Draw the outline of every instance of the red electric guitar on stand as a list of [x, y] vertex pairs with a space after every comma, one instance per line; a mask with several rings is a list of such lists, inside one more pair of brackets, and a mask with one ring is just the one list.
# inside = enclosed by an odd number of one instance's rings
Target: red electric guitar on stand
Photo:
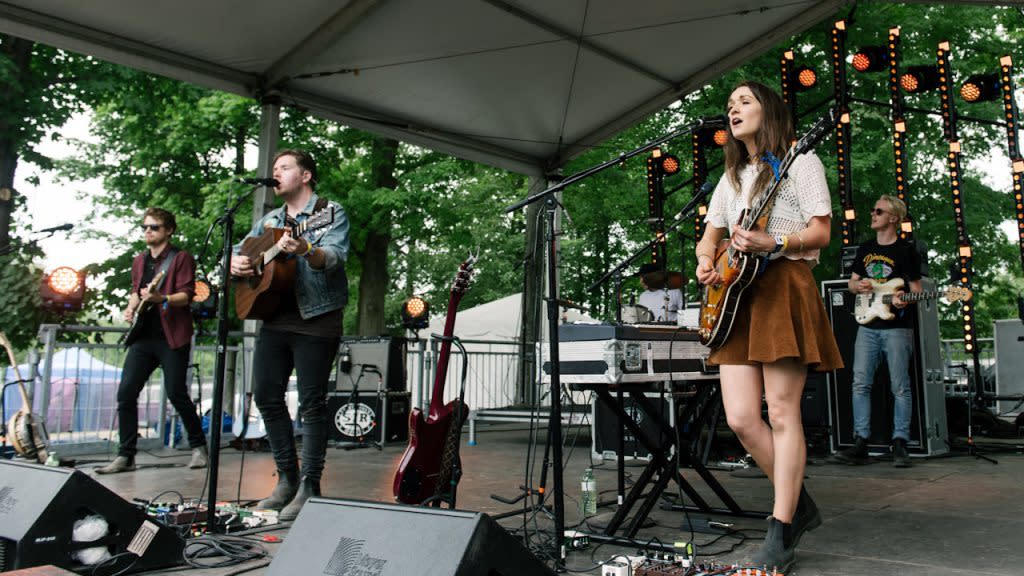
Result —
[[435, 379], [429, 409], [426, 415], [417, 407], [411, 411], [409, 422], [409, 443], [396, 472], [393, 483], [393, 492], [397, 501], [409, 504], [430, 504], [438, 506], [445, 500], [453, 503], [454, 497], [453, 483], [457, 483], [458, 478], [453, 478], [453, 471], [460, 468], [458, 449], [460, 430], [469, 413], [469, 409], [459, 397], [444, 405], [444, 390], [458, 305], [463, 295], [468, 289], [476, 257], [472, 255], [461, 264], [451, 288], [441, 348], [437, 359]]

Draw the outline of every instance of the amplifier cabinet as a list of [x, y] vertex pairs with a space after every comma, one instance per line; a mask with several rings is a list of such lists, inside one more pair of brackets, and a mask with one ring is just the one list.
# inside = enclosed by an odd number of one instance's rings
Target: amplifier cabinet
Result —
[[352, 442], [364, 438], [369, 441], [383, 443], [408, 441], [408, 422], [410, 407], [410, 392], [388, 392], [360, 391], [354, 395], [349, 392], [339, 392], [328, 394], [328, 415], [332, 423], [330, 430], [332, 440], [336, 442]]
[[[615, 459], [618, 454], [620, 435], [623, 439], [624, 459], [650, 459], [650, 453], [628, 428], [623, 425], [612, 411], [595, 397], [592, 403], [592, 454], [594, 458], [609, 460]], [[623, 402], [624, 410], [645, 433], [652, 438], [658, 438], [659, 428], [656, 420], [646, 415], [629, 395], [624, 395]], [[644, 395], [662, 411], [661, 417], [675, 427], [675, 400], [672, 394], [651, 392]]]
[[[340, 343], [336, 384], [336, 390], [345, 391], [353, 389], [353, 383], [362, 376], [357, 385], [359, 389], [376, 389], [378, 385], [378, 374], [362, 370], [367, 367], [372, 367], [380, 372], [379, 378], [386, 389], [394, 391], [403, 391], [407, 390], [406, 377], [406, 350], [407, 344], [405, 338], [383, 337], [344, 337]], [[348, 373], [344, 372], [343, 359], [347, 353], [351, 366]]]
[[[927, 300], [910, 307], [914, 314], [914, 357], [909, 368], [913, 400], [911, 425], [908, 452], [918, 455], [936, 455], [948, 452], [948, 436], [941, 352], [940, 352], [937, 308], [935, 300]], [[855, 340], [860, 327], [853, 315], [854, 295], [848, 291], [846, 279], [822, 282], [822, 296], [844, 364], [844, 368], [827, 373], [833, 452], [853, 446], [852, 390]], [[873, 453], [888, 453], [890, 449], [893, 420], [893, 402], [887, 364], [883, 357], [876, 371], [871, 394], [871, 435], [868, 446]], [[922, 278], [922, 289], [926, 291], [934, 290], [934, 280]]]

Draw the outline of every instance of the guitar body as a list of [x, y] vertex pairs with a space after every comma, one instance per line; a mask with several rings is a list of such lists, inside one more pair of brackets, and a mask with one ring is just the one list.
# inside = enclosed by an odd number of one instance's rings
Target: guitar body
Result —
[[902, 278], [893, 278], [885, 282], [874, 282], [872, 293], [860, 293], [856, 295], [854, 313], [856, 320], [859, 324], [867, 324], [877, 319], [890, 320], [895, 317], [891, 304], [892, 297], [896, 292], [904, 287], [904, 282]]
[[[409, 443], [403, 455], [393, 481], [393, 492], [397, 501], [409, 504], [421, 504], [434, 497], [445, 492], [451, 479], [451, 461], [445, 458], [445, 451], [451, 448], [449, 444], [453, 426], [461, 429], [470, 411], [465, 404], [461, 404], [461, 417], [457, 419], [456, 415], [459, 411], [460, 400], [454, 400], [440, 408], [437, 414], [426, 418], [422, 410], [415, 408], [410, 412], [409, 427]], [[454, 464], [461, 467], [456, 451]]]
[[[242, 319], [250, 319], [265, 320], [271, 318], [276, 311], [283, 294], [292, 295], [297, 271], [297, 264], [295, 260], [278, 257], [261, 266], [254, 266], [257, 274], [252, 277], [235, 279], [235, 306], [238, 317]], [[250, 261], [256, 263], [262, 262], [264, 253], [273, 247], [283, 234], [285, 230], [271, 228], [260, 236], [247, 238], [242, 245], [240, 254], [249, 257]]]
[[716, 271], [723, 279], [720, 284], [705, 286], [702, 295], [698, 334], [703, 344], [713, 349], [722, 346], [730, 334], [743, 293], [756, 277], [764, 263], [764, 259], [736, 251], [730, 258], [729, 240], [723, 240], [719, 245], [713, 264]]

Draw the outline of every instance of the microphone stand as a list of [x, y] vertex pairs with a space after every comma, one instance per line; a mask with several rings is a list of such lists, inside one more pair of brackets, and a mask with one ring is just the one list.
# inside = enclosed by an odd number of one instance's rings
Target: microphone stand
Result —
[[512, 212], [541, 200], [545, 201], [546, 229], [546, 238], [548, 246], [547, 280], [549, 291], [546, 304], [549, 334], [550, 384], [551, 407], [549, 417], [549, 432], [553, 455], [553, 484], [554, 516], [555, 569], [559, 572], [565, 572], [565, 546], [564, 542], [565, 526], [564, 494], [563, 487], [564, 481], [561, 421], [562, 417], [558, 322], [558, 305], [559, 299], [557, 277], [555, 217], [558, 203], [553, 194], [570, 185], [654, 148], [665, 142], [708, 126], [724, 123], [724, 119], [699, 119], [668, 135], [654, 140], [632, 151], [571, 176], [545, 190], [532, 195], [506, 208], [506, 212]]
[[219, 453], [221, 434], [228, 331], [228, 305], [230, 290], [230, 261], [232, 254], [232, 241], [235, 213], [243, 202], [250, 197], [257, 187], [255, 187], [247, 194], [241, 195], [216, 222], [222, 225], [223, 234], [221, 270], [222, 283], [220, 300], [218, 306], [217, 338], [210, 424], [208, 491], [207, 530], [212, 533], [217, 531], [216, 495], [219, 467]]
[[[617, 301], [620, 310], [616, 313], [617, 322], [621, 323], [621, 282], [623, 275], [623, 271], [643, 255], [648, 253], [660, 240], [656, 238], [648, 242], [635, 252], [603, 275], [586, 290], [589, 292], [593, 292], [611, 277], [615, 276], [617, 295]], [[713, 185], [705, 184], [677, 214], [675, 220], [662, 232], [665, 237], [676, 229], [683, 223], [693, 217], [693, 213], [696, 209], [698, 204], [705, 199], [710, 192], [714, 189]]]

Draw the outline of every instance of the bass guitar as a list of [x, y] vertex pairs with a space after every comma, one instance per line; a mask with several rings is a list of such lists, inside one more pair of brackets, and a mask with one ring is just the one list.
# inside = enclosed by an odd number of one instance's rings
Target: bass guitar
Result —
[[[255, 275], [245, 278], [235, 278], [235, 302], [236, 312], [239, 318], [265, 320], [271, 318], [277, 309], [282, 293], [292, 294], [296, 273], [297, 262], [295, 258], [285, 258], [276, 244], [285, 233], [286, 228], [268, 228], [262, 235], [245, 239], [241, 247], [240, 255], [250, 258]], [[330, 225], [334, 220], [334, 209], [328, 206], [317, 211], [304, 221], [291, 229], [292, 238], [300, 238], [305, 234]]]
[[451, 487], [453, 468], [458, 468], [458, 434], [470, 411], [460, 397], [444, 405], [444, 389], [458, 304], [464, 294], [468, 289], [476, 258], [471, 255], [460, 267], [451, 288], [441, 348], [437, 360], [435, 377], [428, 414], [417, 408], [412, 409], [409, 420], [409, 442], [394, 477], [393, 493], [397, 501], [409, 504], [437, 503]]
[[[716, 249], [713, 266], [722, 279], [720, 284], [703, 286], [698, 333], [702, 344], [714, 349], [724, 344], [729, 335], [744, 292], [767, 264], [766, 256], [741, 252], [732, 248], [730, 239], [724, 239]], [[788, 172], [796, 158], [812, 149], [836, 123], [839, 111], [833, 107], [804, 135], [789, 149], [779, 165], [769, 186], [740, 218], [740, 226], [746, 230], [763, 229], [775, 200]]]
[[[890, 320], [894, 318], [895, 314], [892, 309], [892, 301], [896, 292], [904, 287], [904, 281], [900, 278], [894, 278], [884, 282], [873, 281], [872, 293], [857, 293], [855, 300], [854, 315], [857, 322], [863, 325], [867, 324], [877, 319]], [[971, 299], [972, 291], [962, 286], [951, 286], [941, 290], [917, 292], [904, 292], [901, 296], [901, 300], [905, 302], [915, 302], [933, 299], [944, 298], [951, 302]]]
[[[125, 348], [129, 347], [141, 336], [142, 322], [144, 315], [154, 304], [149, 301], [142, 301], [136, 308], [133, 315], [131, 324], [127, 332], [122, 335], [120, 339]], [[164, 276], [166, 275], [166, 270], [159, 270], [154, 278], [147, 286], [147, 290], [151, 293], [156, 290]]]
[[22, 405], [19, 409], [9, 420], [7, 426], [7, 435], [17, 454], [27, 459], [33, 459], [41, 463], [45, 463], [48, 457], [47, 446], [47, 434], [41, 417], [31, 411], [31, 403], [24, 385], [24, 380], [21, 375], [9, 340], [4, 332], [0, 330], [0, 343], [6, 351], [11, 366], [17, 380], [22, 400]]

